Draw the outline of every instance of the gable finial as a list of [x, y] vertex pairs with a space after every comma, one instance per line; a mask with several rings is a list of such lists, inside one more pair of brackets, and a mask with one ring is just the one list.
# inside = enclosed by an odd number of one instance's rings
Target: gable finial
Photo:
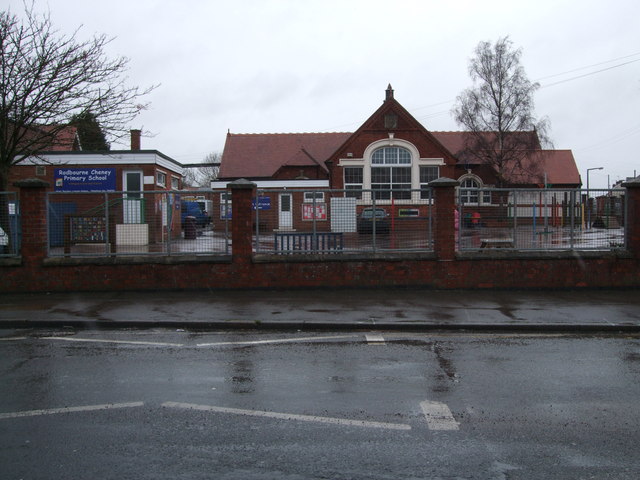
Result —
[[392, 88], [391, 84], [389, 84], [387, 88], [386, 93], [385, 101], [394, 98], [394, 91]]

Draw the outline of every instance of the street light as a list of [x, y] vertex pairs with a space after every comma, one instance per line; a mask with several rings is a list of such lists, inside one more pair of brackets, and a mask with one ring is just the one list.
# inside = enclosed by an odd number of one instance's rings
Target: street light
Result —
[[603, 170], [604, 167], [595, 167], [591, 168], [587, 168], [587, 199], [588, 215], [587, 222], [588, 228], [591, 228], [591, 223], [590, 219], [591, 215], [591, 202], [589, 188], [589, 172], [592, 170]]

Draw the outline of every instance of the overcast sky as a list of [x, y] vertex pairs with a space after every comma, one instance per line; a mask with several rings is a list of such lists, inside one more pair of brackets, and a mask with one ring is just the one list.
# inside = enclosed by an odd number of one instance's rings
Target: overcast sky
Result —
[[[478, 42], [509, 35], [515, 46], [523, 50], [522, 63], [529, 78], [542, 84], [535, 97], [535, 115], [549, 117], [554, 148], [573, 150], [585, 187], [587, 168], [605, 167], [589, 173], [591, 189], [640, 173], [640, 2], [636, 0], [439, 1], [379, 0], [228, 0], [133, 0], [121, 1], [35, 0], [35, 11], [50, 12], [52, 21], [61, 33], [71, 34], [79, 27], [79, 40], [103, 33], [116, 39], [109, 45], [108, 55], [130, 58], [129, 83], [142, 86], [160, 85], [148, 98], [152, 105], [131, 126], [154, 134], [141, 140], [144, 149], [155, 149], [183, 163], [200, 162], [209, 152], [223, 152], [226, 133], [253, 133], [355, 131], [380, 105], [389, 82], [395, 88], [395, 98], [430, 131], [460, 130], [450, 112], [457, 95], [472, 84], [466, 67]], [[22, 0], [7, 1], [14, 14], [22, 12]]]

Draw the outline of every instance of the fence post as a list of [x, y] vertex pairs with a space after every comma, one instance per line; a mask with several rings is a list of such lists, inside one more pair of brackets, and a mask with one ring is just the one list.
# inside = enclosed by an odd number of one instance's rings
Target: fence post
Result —
[[640, 258], [640, 176], [632, 180], [621, 185], [626, 188], [626, 202], [627, 206], [625, 220], [625, 231], [626, 247], [636, 258]]
[[439, 260], [455, 260], [456, 244], [458, 240], [456, 233], [456, 228], [455, 213], [456, 205], [455, 198], [456, 188], [459, 184], [459, 181], [443, 177], [429, 183], [429, 187], [433, 188], [435, 205], [434, 240], [434, 252]]
[[252, 224], [253, 213], [252, 204], [252, 200], [255, 195], [256, 184], [245, 179], [240, 179], [226, 185], [231, 190], [232, 208], [232, 256], [233, 262], [250, 262], [252, 255], [252, 239], [253, 235]]
[[22, 233], [21, 256], [25, 265], [40, 263], [47, 255], [47, 249], [48, 245], [47, 241], [48, 235], [47, 231], [46, 190], [50, 184], [40, 179], [31, 178], [15, 182], [14, 186], [20, 189], [19, 197], [20, 201], [20, 216], [22, 228]]

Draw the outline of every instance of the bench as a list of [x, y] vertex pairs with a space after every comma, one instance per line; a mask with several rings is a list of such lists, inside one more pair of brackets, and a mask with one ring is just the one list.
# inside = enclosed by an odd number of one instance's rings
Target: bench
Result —
[[290, 253], [340, 253], [343, 249], [343, 233], [339, 232], [274, 232], [274, 252], [283, 254]]
[[484, 249], [485, 248], [514, 248], [514, 243], [513, 239], [509, 238], [484, 238], [486, 239], [481, 239], [481, 243], [480, 248]]

